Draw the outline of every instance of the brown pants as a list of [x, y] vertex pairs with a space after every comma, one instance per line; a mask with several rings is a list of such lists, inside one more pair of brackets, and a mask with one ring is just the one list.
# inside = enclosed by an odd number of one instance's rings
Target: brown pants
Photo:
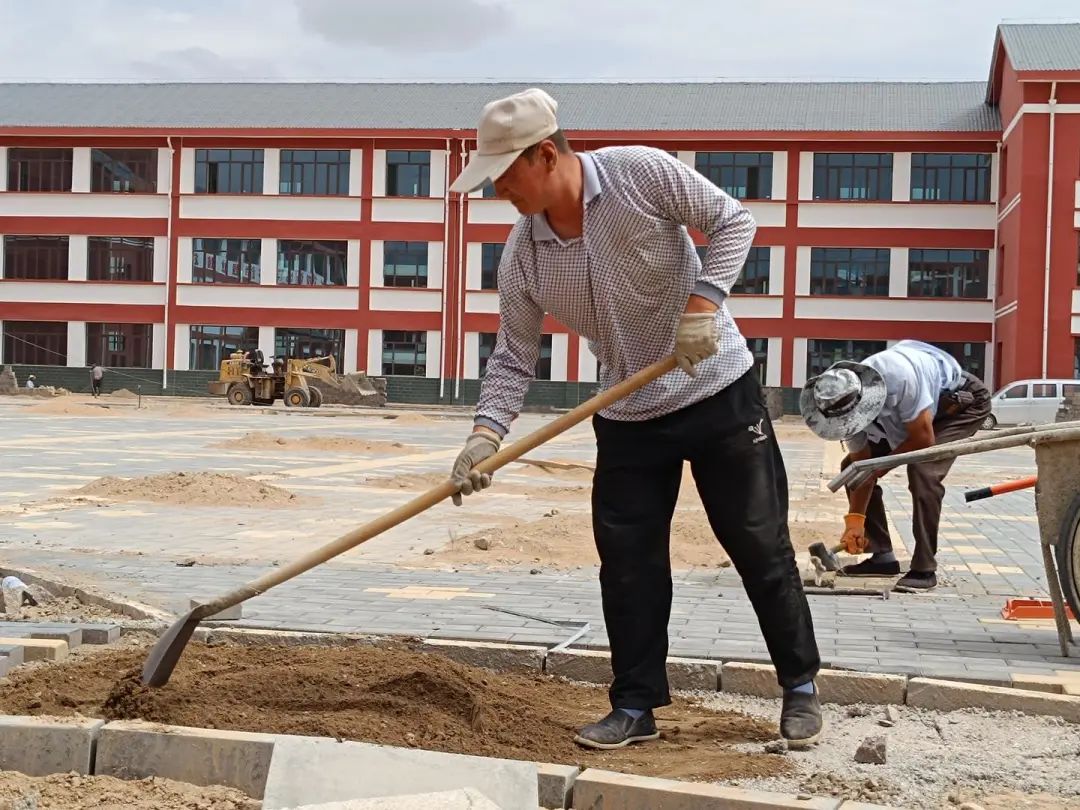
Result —
[[[955, 459], [907, 465], [908, 482], [913, 504], [912, 522], [915, 546], [910, 569], [919, 572], [937, 571], [936, 556], [941, 509], [945, 492], [944, 481]], [[971, 437], [982, 425], [991, 409], [991, 394], [981, 381], [971, 375], [965, 375], [965, 382], [961, 389], [971, 393], [975, 399], [964, 410], [949, 414], [940, 404], [933, 425], [936, 445]], [[881, 486], [875, 485], [867, 510], [865, 528], [869, 552], [873, 554], [891, 551], [893, 546], [888, 527]], [[870, 443], [872, 457], [881, 457], [889, 454], [891, 449], [886, 441]], [[852, 462], [848, 456], [841, 465], [842, 470]]]

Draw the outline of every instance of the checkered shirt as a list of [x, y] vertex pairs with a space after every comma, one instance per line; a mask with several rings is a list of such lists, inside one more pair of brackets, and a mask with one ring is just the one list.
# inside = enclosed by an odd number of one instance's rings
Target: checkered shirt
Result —
[[[637, 422], [677, 411], [714, 394], [742, 376], [752, 366], [752, 356], [725, 302], [741, 270], [755, 234], [756, 223], [743, 205], [664, 150], [634, 146], [606, 148], [578, 155], [583, 167], [584, 236], [564, 241], [555, 235], [543, 214], [521, 218], [512, 229], [499, 265], [500, 327], [481, 388], [475, 421], [505, 435], [520, 411], [539, 356], [543, 319], [546, 312], [585, 338], [598, 361], [600, 386], [604, 390], [673, 352], [678, 322], [692, 293], [718, 303], [719, 353], [699, 363], [696, 378], [677, 369], [600, 412], [605, 418]], [[700, 261], [686, 227], [701, 230], [710, 241], [704, 261]]]

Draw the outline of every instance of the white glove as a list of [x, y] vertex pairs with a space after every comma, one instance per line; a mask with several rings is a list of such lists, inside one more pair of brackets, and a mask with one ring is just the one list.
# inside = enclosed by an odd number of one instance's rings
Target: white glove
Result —
[[476, 472], [473, 468], [482, 461], [494, 455], [499, 449], [501, 442], [500, 437], [492, 431], [484, 429], [475, 431], [468, 436], [464, 447], [455, 460], [451, 474], [451, 482], [459, 487], [459, 491], [452, 495], [452, 501], [457, 506], [462, 505], [462, 495], [469, 495], [491, 486], [492, 478], [491, 474]]
[[718, 342], [719, 338], [715, 313], [684, 313], [679, 322], [676, 337], [675, 354], [679, 366], [690, 376], [696, 376], [695, 365], [718, 351]]

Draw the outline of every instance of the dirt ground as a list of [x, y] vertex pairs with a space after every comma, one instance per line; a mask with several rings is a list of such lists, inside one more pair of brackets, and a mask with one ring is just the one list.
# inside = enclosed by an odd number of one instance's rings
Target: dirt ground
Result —
[[215, 448], [235, 450], [305, 450], [350, 453], [368, 453], [398, 455], [418, 452], [417, 448], [409, 447], [399, 442], [373, 440], [373, 441], [342, 437], [314, 436], [285, 437], [263, 432], [251, 432], [239, 438], [210, 445]]
[[57, 774], [44, 777], [30, 777], [14, 771], [0, 771], [0, 808], [24, 810], [166, 810], [258, 810], [262, 803], [234, 789], [219, 786], [201, 787], [165, 779], [153, 778], [134, 781], [123, 780], [108, 776], [80, 776], [76, 774]]
[[[543, 480], [545, 484], [531, 485], [499, 479], [498, 474], [490, 492], [525, 495], [568, 504], [565, 508], [555, 507], [538, 520], [526, 521], [512, 520], [497, 528], [489, 528], [452, 539], [429, 554], [419, 555], [420, 548], [403, 558], [402, 562], [423, 567], [476, 564], [488, 567], [510, 567], [542, 562], [545, 568], [560, 569], [599, 565], [599, 560], [594, 545], [589, 507], [592, 468], [579, 462], [556, 461], [514, 465], [511, 472]], [[717, 541], [701, 505], [688, 464], [686, 465], [672, 526], [671, 555], [673, 569], [728, 567], [730, 560]], [[801, 521], [788, 524], [795, 551], [803, 551], [815, 542], [832, 542], [837, 534], [837, 521]], [[441, 473], [368, 479], [366, 485], [415, 490], [427, 489], [446, 479]], [[504, 522], [506, 515], [487, 513], [484, 517]], [[478, 497], [476, 507], [483, 506]]]
[[73, 596], [55, 596], [41, 588], [32, 586], [30, 590], [39, 603], [35, 606], [25, 605], [20, 607], [5, 605], [4, 621], [51, 622], [106, 622], [112, 620], [129, 618], [123, 614], [100, 605], [85, 603]]
[[177, 472], [127, 479], [108, 476], [96, 480], [74, 491], [79, 495], [115, 501], [144, 501], [193, 506], [257, 506], [261, 508], [293, 507], [312, 503], [310, 497], [302, 498], [282, 488], [234, 475], [208, 472]]
[[[760, 751], [762, 743], [776, 737], [775, 723], [730, 711], [711, 711], [684, 700], [656, 712], [664, 738], [656, 744], [609, 752], [588, 752], [572, 742], [573, 731], [608, 711], [606, 691], [542, 676], [498, 674], [407, 649], [363, 646], [338, 647], [208, 646], [191, 643], [168, 685], [154, 690], [138, 685], [138, 674], [146, 656], [146, 648], [106, 649], [91, 657], [10, 675], [0, 693], [0, 711], [11, 714], [96, 716], [114, 719], [139, 719], [166, 724], [320, 736], [512, 759], [574, 764], [649, 775], [704, 780], [769, 777], [786, 773], [791, 766], [784, 757]], [[739, 744], [754, 744], [756, 751], [736, 751]]]

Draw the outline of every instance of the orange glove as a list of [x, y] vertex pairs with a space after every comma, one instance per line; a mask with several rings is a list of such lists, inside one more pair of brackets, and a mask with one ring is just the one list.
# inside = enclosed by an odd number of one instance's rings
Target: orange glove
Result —
[[865, 552], [868, 542], [864, 534], [865, 520], [865, 515], [854, 513], [849, 513], [844, 517], [845, 529], [841, 539], [841, 544], [848, 554], [860, 554]]

